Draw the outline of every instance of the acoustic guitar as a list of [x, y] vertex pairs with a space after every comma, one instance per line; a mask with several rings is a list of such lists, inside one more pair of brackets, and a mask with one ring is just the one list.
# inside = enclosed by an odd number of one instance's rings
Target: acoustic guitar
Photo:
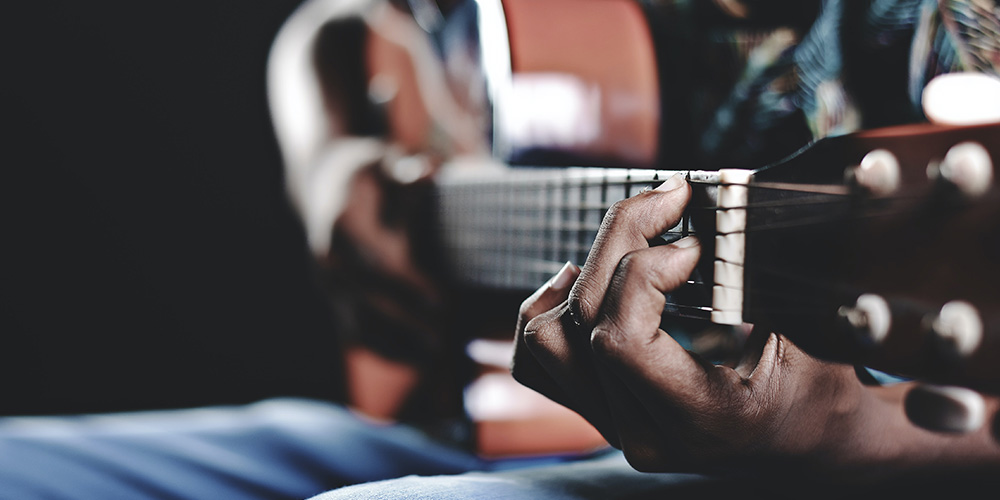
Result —
[[[664, 35], [650, 28], [656, 14], [629, 0], [486, 0], [455, 2], [447, 22], [427, 1], [412, 0], [413, 15], [424, 30], [437, 34], [444, 65], [429, 69], [426, 58], [414, 57], [396, 66], [369, 43], [368, 72], [381, 59], [397, 69], [365, 74], [374, 105], [356, 113], [332, 106], [342, 123], [364, 122], [378, 107], [388, 122], [386, 138], [416, 155], [425, 147], [436, 157], [467, 149], [468, 125], [483, 122], [444, 114], [445, 108], [474, 116], [486, 111], [490, 150], [504, 162], [476, 161], [476, 169], [452, 160], [434, 178], [436, 231], [423, 234], [437, 250], [435, 262], [456, 287], [527, 292], [539, 287], [568, 260], [583, 266], [604, 215], [612, 204], [679, 173], [693, 186], [694, 197], [683, 220], [660, 238], [664, 243], [692, 234], [703, 240], [703, 259], [687, 284], [669, 295], [663, 317], [725, 326], [756, 324], [784, 334], [815, 355], [934, 381], [1000, 391], [1000, 371], [993, 369], [1000, 320], [996, 288], [1000, 273], [993, 260], [1000, 250], [1000, 235], [994, 223], [1000, 209], [991, 159], [1000, 153], [1000, 126], [952, 127], [921, 125], [870, 131], [818, 140], [783, 161], [757, 168], [695, 171], [659, 169], [680, 133], [661, 118], [671, 111], [670, 77], [656, 48]], [[428, 99], [427, 81], [464, 95], [459, 100]], [[346, 88], [321, 70], [319, 77], [327, 95], [342, 99]], [[457, 59], [465, 80], [440, 76]], [[440, 148], [434, 144], [448, 134], [459, 147]], [[588, 159], [587, 166], [564, 167], [578, 157]], [[485, 76], [482, 89], [470, 84], [480, 72]], [[539, 151], [558, 152], [555, 163], [549, 155], [533, 155]]]
[[[478, 0], [476, 37], [466, 45], [479, 48], [493, 120], [491, 143], [494, 155], [519, 167], [449, 168], [437, 178], [439, 220], [450, 273], [457, 281], [491, 288], [533, 290], [569, 260], [582, 265], [610, 204], [680, 173], [695, 189], [685, 220], [662, 237], [667, 242], [693, 233], [703, 241], [703, 261], [686, 285], [668, 296], [665, 316], [694, 318], [722, 325], [755, 324], [783, 333], [812, 354], [936, 382], [1000, 391], [1000, 372], [993, 367], [1000, 324], [1000, 270], [992, 263], [1000, 254], [993, 158], [1000, 152], [1000, 125], [949, 127], [920, 124], [860, 132], [817, 140], [781, 161], [744, 170], [694, 171], [657, 170], [659, 166], [684, 164], [669, 155], [687, 150], [676, 143], [677, 129], [667, 117], [677, 103], [662, 47], [672, 42], [663, 9], [630, 1], [520, 0]], [[642, 168], [544, 168], [534, 161], [553, 159], [566, 166], [579, 157], [593, 166], [615, 164]]]

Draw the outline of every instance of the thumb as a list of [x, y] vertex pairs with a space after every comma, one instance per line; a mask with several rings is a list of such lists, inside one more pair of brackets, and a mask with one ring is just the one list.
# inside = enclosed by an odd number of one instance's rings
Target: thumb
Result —
[[986, 422], [986, 405], [982, 396], [977, 392], [961, 387], [921, 384], [914, 387], [906, 394], [904, 404], [906, 415], [912, 423], [928, 430], [947, 433], [968, 433], [978, 431]]
[[552, 309], [567, 299], [571, 285], [575, 282], [581, 271], [579, 267], [570, 262], [566, 262], [560, 270], [547, 282], [538, 289], [521, 304], [516, 332], [520, 335], [528, 321], [541, 314]]

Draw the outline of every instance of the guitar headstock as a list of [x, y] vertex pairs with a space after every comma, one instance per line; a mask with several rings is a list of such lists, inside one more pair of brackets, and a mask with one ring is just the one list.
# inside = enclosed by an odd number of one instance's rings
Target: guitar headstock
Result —
[[957, 127], [915, 125], [866, 132], [820, 141], [786, 161], [755, 172], [748, 205], [744, 318], [790, 336], [798, 345], [822, 356], [848, 360], [916, 378], [1000, 391], [1000, 372], [992, 362], [1000, 358], [1000, 193], [993, 180], [996, 175], [994, 161], [1000, 158], [1000, 125]]

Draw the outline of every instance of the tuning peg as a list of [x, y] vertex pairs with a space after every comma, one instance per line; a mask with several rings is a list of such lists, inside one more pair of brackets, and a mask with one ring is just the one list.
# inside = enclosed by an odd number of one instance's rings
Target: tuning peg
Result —
[[982, 344], [984, 327], [981, 317], [977, 309], [967, 302], [957, 300], [946, 303], [937, 314], [930, 318], [928, 322], [931, 330], [947, 350], [963, 358], [969, 357]]
[[932, 431], [950, 433], [969, 433], [980, 429], [986, 421], [986, 405], [982, 395], [969, 389], [951, 386], [941, 386], [921, 384], [916, 386], [906, 393], [904, 403], [905, 413], [910, 421], [918, 426]]
[[932, 163], [928, 168], [928, 177], [932, 179], [940, 179], [949, 183], [957, 188], [965, 197], [974, 199], [983, 196], [989, 189], [993, 180], [993, 165], [988, 151], [980, 144], [973, 142], [965, 142], [954, 146], [947, 152], [943, 160], [939, 163]]
[[900, 166], [896, 156], [886, 149], [877, 149], [866, 154], [858, 166], [847, 170], [846, 175], [848, 181], [878, 197], [890, 195], [898, 189], [900, 182]]
[[863, 294], [857, 298], [855, 304], [850, 306], [843, 306], [838, 309], [838, 314], [841, 318], [845, 319], [847, 323], [860, 337], [873, 344], [881, 344], [889, 334], [892, 322], [892, 314], [888, 303], [883, 297], [873, 294]]

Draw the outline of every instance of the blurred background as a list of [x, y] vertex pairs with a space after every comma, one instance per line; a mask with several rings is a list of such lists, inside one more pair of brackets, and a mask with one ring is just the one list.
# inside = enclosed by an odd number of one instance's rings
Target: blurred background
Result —
[[21, 2], [5, 7], [3, 92], [2, 231], [0, 257], [0, 414], [74, 413], [248, 402], [275, 395], [297, 395], [339, 400], [343, 392], [327, 300], [314, 275], [302, 228], [290, 208], [283, 188], [281, 165], [267, 107], [265, 73], [268, 50], [277, 30], [299, 1], [183, 0], [165, 3], [100, 0], [87, 2], [59, 1]]

